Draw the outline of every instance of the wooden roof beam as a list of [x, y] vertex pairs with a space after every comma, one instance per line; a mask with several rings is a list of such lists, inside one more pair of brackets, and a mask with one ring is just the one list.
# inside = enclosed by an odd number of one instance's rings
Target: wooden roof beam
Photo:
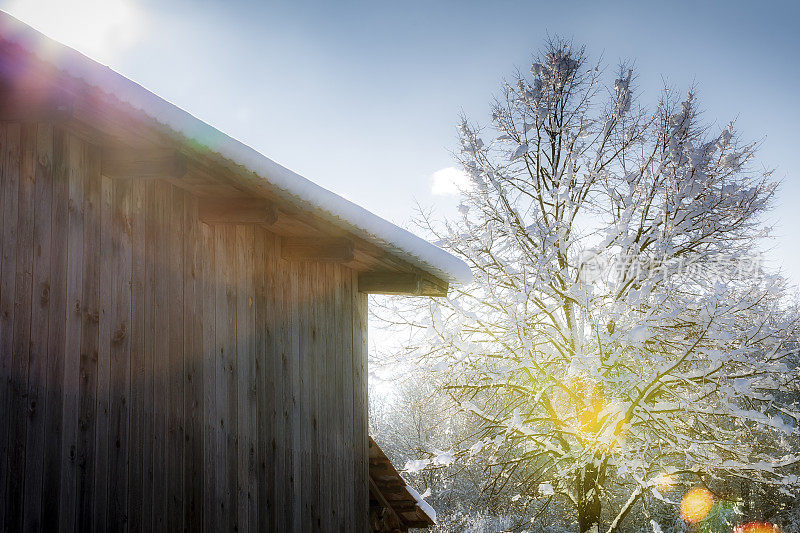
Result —
[[0, 122], [65, 122], [72, 118], [74, 111], [74, 98], [65, 92], [56, 90], [11, 90], [3, 87], [0, 91]]
[[174, 150], [162, 149], [153, 149], [139, 150], [127, 148], [103, 148], [102, 159], [102, 174], [108, 177], [117, 178], [147, 178], [151, 179], [164, 178], [180, 179], [186, 174], [187, 166], [186, 156]]
[[369, 477], [369, 493], [376, 498], [380, 506], [388, 511], [396, 525], [404, 524], [403, 521], [392, 506], [386, 499], [373, 479]]
[[448, 283], [437, 279], [432, 279], [419, 273], [395, 272], [361, 272], [358, 280], [360, 292], [374, 294], [402, 295], [433, 296], [443, 297], [447, 295]]
[[278, 211], [274, 204], [266, 200], [255, 198], [230, 198], [218, 199], [200, 198], [198, 209], [199, 218], [208, 225], [230, 224], [243, 225], [251, 224], [269, 227], [277, 221]]
[[283, 259], [294, 261], [323, 262], [344, 263], [354, 260], [354, 245], [351, 240], [344, 238], [299, 238], [283, 237], [281, 247], [281, 252]]

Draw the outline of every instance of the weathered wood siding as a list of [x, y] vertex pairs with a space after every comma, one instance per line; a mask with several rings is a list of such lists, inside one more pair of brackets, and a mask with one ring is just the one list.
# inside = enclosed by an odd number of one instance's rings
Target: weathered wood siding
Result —
[[197, 219], [197, 198], [165, 181], [101, 177], [98, 149], [52, 125], [7, 123], [0, 125], [0, 456], [0, 530], [267, 531], [366, 531], [368, 510], [368, 457], [366, 378], [366, 296], [357, 291], [356, 272], [334, 264], [290, 263], [280, 259], [280, 239], [259, 226], [207, 225]]

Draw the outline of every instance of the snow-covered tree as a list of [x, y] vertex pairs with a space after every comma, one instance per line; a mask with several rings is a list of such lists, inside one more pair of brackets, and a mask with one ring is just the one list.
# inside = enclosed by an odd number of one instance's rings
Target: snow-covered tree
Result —
[[[461, 411], [432, 380], [426, 379], [425, 371], [415, 372], [406, 370], [392, 384], [389, 394], [379, 387], [370, 387], [370, 434], [379, 444], [390, 459], [401, 471], [406, 482], [425, 495], [425, 499], [436, 510], [437, 524], [430, 530], [434, 533], [482, 533], [490, 531], [513, 531], [525, 527], [531, 532], [530, 519], [536, 515], [537, 506], [523, 505], [514, 487], [506, 487], [502, 490], [485, 490], [486, 475], [482, 466], [474, 462], [456, 461], [451, 451], [472, 440], [476, 432], [480, 432], [480, 423], [467, 413]], [[563, 509], [551, 504], [549, 517], [563, 516]], [[564, 533], [569, 529], [550, 528], [546, 533]], [[549, 518], [541, 513], [538, 518]], [[544, 533], [541, 529], [531, 533]]]
[[516, 487], [523, 502], [557, 499], [574, 507], [580, 533], [615, 532], [642, 498], [675, 499], [667, 490], [675, 484], [713, 486], [715, 480], [745, 479], [795, 492], [799, 412], [789, 391], [796, 390], [797, 314], [787, 301], [785, 281], [761, 268], [757, 247], [768, 234], [763, 219], [778, 186], [755, 160], [757, 145], [742, 143], [732, 123], [720, 128], [701, 120], [696, 94], [679, 95], [665, 87], [658, 104], [649, 109], [638, 104], [633, 67], [621, 65], [613, 85], [603, 85], [604, 69], [588, 64], [585, 50], [558, 39], [548, 42], [528, 74], [516, 74], [493, 104], [490, 125], [481, 128], [463, 119], [459, 127], [461, 150], [457, 157], [472, 185], [463, 190], [458, 219], [428, 226], [446, 248], [470, 262], [476, 282], [457, 289], [449, 298], [421, 302], [390, 317], [412, 325], [415, 332], [407, 346], [435, 373], [454, 402], [481, 422], [481, 434], [456, 452], [460, 460], [483, 463], [490, 487]]

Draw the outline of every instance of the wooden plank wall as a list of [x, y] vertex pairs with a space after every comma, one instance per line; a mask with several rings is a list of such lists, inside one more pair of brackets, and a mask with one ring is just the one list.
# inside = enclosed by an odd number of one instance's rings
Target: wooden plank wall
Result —
[[357, 292], [357, 273], [336, 264], [287, 263], [280, 258], [280, 238], [257, 226], [205, 225], [197, 218], [197, 197], [160, 180], [106, 178], [100, 175], [99, 150], [51, 124], [5, 124], [0, 125], [0, 470], [0, 530], [119, 531], [366, 531], [368, 510], [368, 452], [366, 392], [366, 296]]

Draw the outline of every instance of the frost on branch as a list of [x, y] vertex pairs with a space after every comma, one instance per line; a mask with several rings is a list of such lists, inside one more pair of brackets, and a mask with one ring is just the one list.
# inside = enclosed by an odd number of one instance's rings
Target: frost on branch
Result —
[[762, 221], [778, 185], [755, 164], [756, 146], [741, 141], [732, 123], [720, 131], [700, 120], [697, 97], [691, 92], [680, 98], [667, 90], [650, 111], [635, 100], [635, 70], [622, 66], [614, 82], [604, 87], [601, 68], [588, 66], [585, 51], [558, 40], [549, 44], [528, 75], [508, 82], [493, 107], [490, 126], [480, 128], [463, 119], [459, 129], [462, 148], [457, 160], [476, 185], [463, 193], [459, 217], [442, 227], [427, 226], [448, 249], [467, 260], [476, 280], [447, 299], [421, 303], [400, 313], [415, 329], [408, 347], [424, 368], [432, 368], [449, 396], [481, 424], [482, 431], [454, 455], [465, 461], [484, 462], [490, 478], [536, 500], [550, 491], [575, 509], [582, 533], [604, 520], [612, 532], [638, 504], [655, 494], [648, 482], [667, 470], [676, 484], [715, 483], [729, 491], [742, 478], [790, 493], [798, 490], [798, 314], [787, 298], [786, 282], [762, 269], [757, 246], [768, 232]]

